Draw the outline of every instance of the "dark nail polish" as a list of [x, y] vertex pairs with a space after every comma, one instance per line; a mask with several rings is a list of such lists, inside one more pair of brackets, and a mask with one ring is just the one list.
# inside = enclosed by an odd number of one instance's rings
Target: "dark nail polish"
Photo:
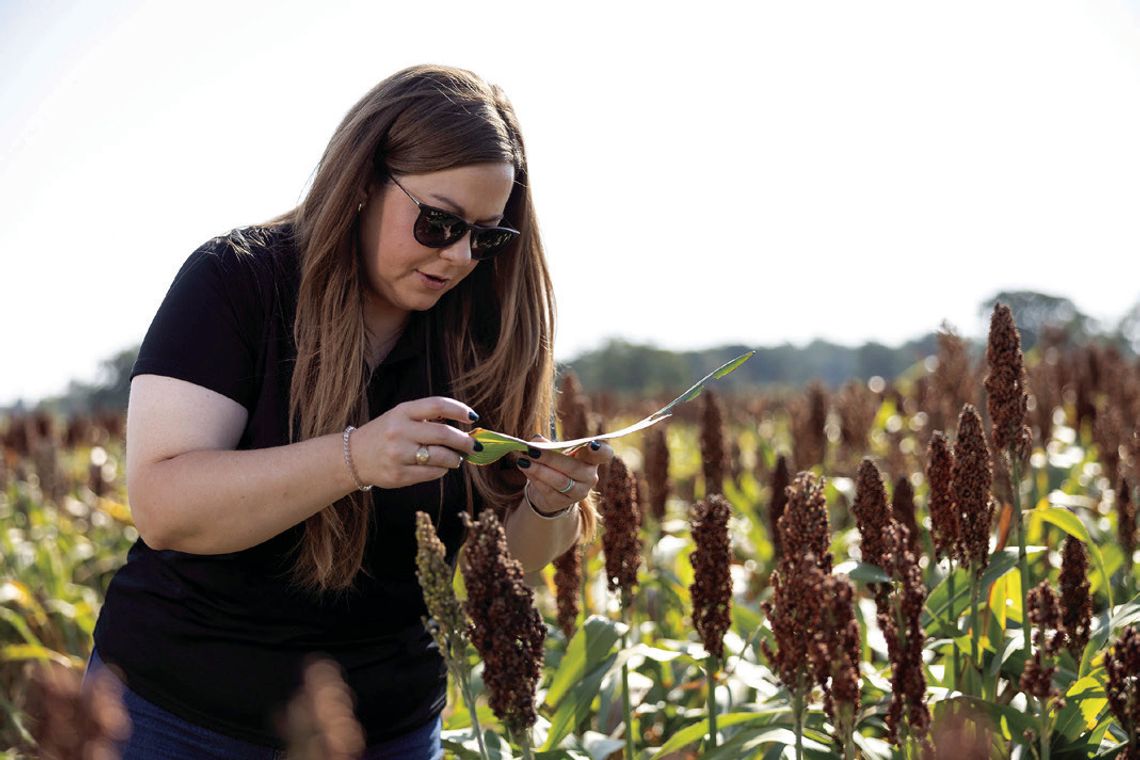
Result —
[[473, 411], [470, 411], [468, 415], [470, 421], [475, 422], [479, 420], [479, 415]]
[[592, 441], [589, 445], [593, 451], [598, 451], [601, 446], [601, 442], [597, 441]]
[[527, 459], [523, 458], [519, 458], [517, 463], [520, 468], [525, 469], [529, 468], [531, 466], [531, 462]]
[[541, 450], [533, 447], [529, 447], [527, 452], [530, 457], [535, 459], [539, 458], [541, 454]]
[[475, 441], [474, 446], [474, 451], [477, 452], [481, 452], [484, 450], [484, 446], [479, 441]]

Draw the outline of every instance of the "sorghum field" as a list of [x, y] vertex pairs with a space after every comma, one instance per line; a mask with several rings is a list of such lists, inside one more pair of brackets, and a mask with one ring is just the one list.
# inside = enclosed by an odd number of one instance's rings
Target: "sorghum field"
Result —
[[[842, 758], [1140, 757], [1140, 605], [1135, 568], [1140, 437], [1140, 364], [1098, 344], [1075, 346], [1050, 333], [1025, 356], [1008, 308], [994, 309], [986, 355], [975, 359], [952, 331], [941, 334], [939, 351], [890, 384], [877, 377], [830, 391], [817, 384], [793, 391], [729, 396], [716, 381], [664, 423], [614, 442], [618, 456], [604, 473], [597, 500], [603, 521], [597, 541], [560, 559], [538, 577], [524, 579], [493, 516], [474, 522], [455, 576], [442, 563], [430, 521], [420, 525], [419, 573], [432, 616], [428, 623], [448, 658], [452, 694], [445, 716], [445, 749], [454, 757]], [[135, 538], [123, 483], [121, 419], [61, 421], [41, 416], [5, 420], [0, 480], [0, 658], [5, 756], [81, 757], [127, 729], [112, 684], [86, 704], [75, 695], [103, 591]], [[313, 665], [282, 730], [294, 758], [353, 757], [362, 745], [337, 668]], [[559, 415], [563, 439], [617, 428], [657, 409], [668, 399], [623, 400], [582, 392], [569, 372], [562, 380]]]

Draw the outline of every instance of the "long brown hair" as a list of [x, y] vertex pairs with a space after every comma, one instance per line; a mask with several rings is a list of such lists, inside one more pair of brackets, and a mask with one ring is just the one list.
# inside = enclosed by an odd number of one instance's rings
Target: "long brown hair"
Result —
[[[553, 364], [554, 296], [531, 198], [524, 144], [515, 113], [503, 91], [462, 68], [422, 65], [405, 69], [379, 83], [350, 109], [329, 142], [304, 201], [267, 225], [291, 223], [300, 259], [300, 284], [294, 328], [297, 356], [290, 387], [290, 440], [295, 441], [341, 432], [348, 424], [361, 425], [368, 421], [364, 276], [357, 238], [357, 206], [391, 174], [427, 173], [475, 163], [506, 162], [513, 166], [516, 179], [503, 216], [522, 233], [509, 250], [481, 264], [433, 307], [452, 395], [479, 411], [482, 426], [525, 438], [549, 431], [553, 405]], [[294, 583], [312, 592], [349, 590], [362, 565], [372, 505], [369, 495], [354, 491], [307, 519], [293, 570]], [[469, 489], [473, 485], [500, 517], [520, 501], [524, 477], [512, 468], [464, 466]], [[593, 536], [597, 517], [591, 498], [581, 509], [583, 538]]]

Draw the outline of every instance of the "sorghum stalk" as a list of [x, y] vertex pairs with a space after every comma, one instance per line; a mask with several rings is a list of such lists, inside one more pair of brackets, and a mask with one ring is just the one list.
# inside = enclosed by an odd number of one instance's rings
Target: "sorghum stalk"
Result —
[[[632, 730], [632, 710], [629, 687], [628, 670], [628, 661], [622, 663], [622, 682], [623, 716], [625, 724], [625, 732], [626, 746], [625, 757], [635, 758], [634, 736]], [[622, 651], [628, 649], [628, 621], [622, 621], [627, 623], [626, 631], [622, 635]], [[628, 615], [623, 607], [623, 619]]]
[[[1010, 451], [1009, 456], [1011, 471], [1011, 490], [1013, 497], [1013, 513], [1016, 525], [1018, 544], [1018, 563], [1021, 587], [1021, 594], [1022, 610], [1026, 610], [1027, 596], [1027, 590], [1030, 580], [1030, 576], [1027, 558], [1024, 521], [1021, 509], [1020, 486], [1020, 460]], [[1026, 653], [1030, 652], [1030, 640], [1031, 634], [1029, 625], [1025, 621], [1023, 612], [1023, 646]]]
[[717, 656], [710, 653], [707, 658], [706, 665], [708, 688], [707, 705], [709, 720], [709, 738], [708, 747], [717, 748], [717, 708], [715, 695], [716, 685], [716, 675], [719, 669]]

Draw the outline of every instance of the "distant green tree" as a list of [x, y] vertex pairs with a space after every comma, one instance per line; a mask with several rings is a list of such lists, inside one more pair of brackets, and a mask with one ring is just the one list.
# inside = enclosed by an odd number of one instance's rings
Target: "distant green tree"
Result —
[[1080, 311], [1070, 299], [1031, 291], [1002, 291], [979, 305], [979, 314], [987, 318], [998, 301], [1008, 305], [1012, 311], [1021, 335], [1022, 348], [1027, 351], [1037, 343], [1043, 329], [1047, 326], [1061, 328], [1070, 343], [1082, 344], [1091, 337], [1101, 333], [1101, 328], [1096, 320]]

